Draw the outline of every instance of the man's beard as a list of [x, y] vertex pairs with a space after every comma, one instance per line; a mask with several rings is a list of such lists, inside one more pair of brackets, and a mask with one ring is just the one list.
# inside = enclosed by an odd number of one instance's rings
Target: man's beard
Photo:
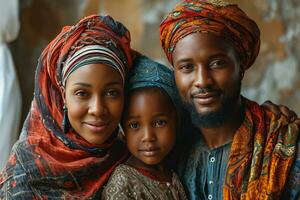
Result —
[[238, 103], [238, 100], [240, 96], [240, 92], [241, 84], [240, 82], [239, 85], [237, 89], [234, 94], [230, 96], [228, 95], [223, 99], [222, 104], [219, 110], [218, 111], [204, 114], [198, 112], [195, 105], [193, 101], [189, 102], [184, 102], [184, 105], [185, 109], [189, 111], [192, 123], [197, 127], [206, 128], [220, 127], [230, 116], [234, 110], [234, 109]]

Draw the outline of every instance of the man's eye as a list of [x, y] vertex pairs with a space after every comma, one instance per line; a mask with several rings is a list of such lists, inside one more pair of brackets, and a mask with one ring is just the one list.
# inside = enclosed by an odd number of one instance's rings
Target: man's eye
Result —
[[137, 129], [141, 126], [136, 122], [132, 122], [128, 124], [129, 128], [133, 129]]
[[212, 68], [217, 67], [221, 67], [226, 65], [228, 63], [224, 60], [216, 60], [212, 62], [211, 61], [210, 65]]
[[117, 90], [108, 90], [107, 92], [106, 90], [105, 96], [110, 97], [115, 97], [119, 96], [120, 92]]
[[155, 127], [161, 127], [165, 126], [167, 122], [164, 120], [156, 120], [154, 123]]

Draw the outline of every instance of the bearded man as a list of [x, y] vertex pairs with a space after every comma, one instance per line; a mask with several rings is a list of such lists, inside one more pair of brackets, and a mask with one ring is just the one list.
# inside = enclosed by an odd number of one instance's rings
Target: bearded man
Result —
[[189, 113], [192, 123], [191, 128], [185, 127], [184, 137], [187, 139], [178, 171], [189, 195], [190, 199], [295, 199], [300, 198], [300, 159], [299, 124], [289, 122], [283, 114], [280, 118], [275, 118], [273, 114], [255, 102], [243, 97], [240, 93], [242, 80], [247, 69], [251, 67], [259, 53], [260, 43], [260, 31], [255, 22], [251, 19], [236, 5], [219, 0], [184, 0], [179, 2], [163, 21], [160, 26], [161, 43], [169, 61], [173, 67], [177, 88], [185, 107]]

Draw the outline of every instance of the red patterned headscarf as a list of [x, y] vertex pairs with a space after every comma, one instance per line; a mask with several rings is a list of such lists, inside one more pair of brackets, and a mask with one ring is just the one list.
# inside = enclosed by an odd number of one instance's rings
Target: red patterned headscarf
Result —
[[199, 32], [210, 33], [223, 38], [233, 45], [241, 60], [242, 66], [246, 71], [254, 62], [258, 54], [260, 46], [260, 32], [258, 27], [255, 22], [248, 17], [237, 5], [228, 3], [221, 0], [181, 0], [175, 7], [165, 18], [160, 25], [160, 38], [162, 47], [164, 50], [170, 63], [173, 64], [172, 59], [172, 54], [178, 41], [184, 37], [192, 33]]
[[126, 149], [126, 145], [117, 139], [117, 129], [104, 144], [94, 145], [87, 142], [71, 129], [66, 134], [62, 131], [63, 109], [62, 89], [64, 85], [63, 81], [70, 72], [80, 65], [84, 65], [86, 60], [90, 62], [99, 62], [115, 68], [124, 78], [132, 64], [129, 31], [120, 23], [107, 16], [88, 16], [75, 25], [64, 27], [60, 34], [45, 48], [39, 60], [35, 78], [35, 93], [31, 108], [23, 128], [19, 141], [15, 144], [10, 158], [5, 168], [0, 175], [0, 195], [9, 195], [13, 198], [21, 197], [25, 199], [50, 199], [54, 198], [67, 199], [75, 199], [100, 198], [102, 187], [116, 166], [127, 158], [128, 154]]

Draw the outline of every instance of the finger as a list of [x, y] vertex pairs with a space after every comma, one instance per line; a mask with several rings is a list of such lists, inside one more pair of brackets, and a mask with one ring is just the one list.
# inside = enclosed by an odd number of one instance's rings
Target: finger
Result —
[[275, 105], [275, 104], [268, 100], [266, 101], [261, 105], [264, 107], [264, 108], [273, 113], [275, 118], [279, 118], [281, 113], [280, 108], [279, 110], [279, 106]]
[[291, 111], [288, 107], [283, 105], [279, 105], [279, 107], [281, 114], [283, 114], [290, 122], [292, 117]]
[[[298, 116], [297, 116], [296, 112], [295, 112], [291, 110], [290, 109], [291, 121], [293, 121], [297, 120]], [[300, 119], [299, 118], [299, 120], [300, 120]]]
[[294, 122], [294, 124], [295, 122], [300, 129], [300, 119], [299, 118], [295, 120]]
[[291, 110], [286, 106], [280, 106], [280, 110], [282, 114], [286, 116], [288, 121], [291, 122], [295, 121], [298, 117], [296, 113], [292, 110]]

